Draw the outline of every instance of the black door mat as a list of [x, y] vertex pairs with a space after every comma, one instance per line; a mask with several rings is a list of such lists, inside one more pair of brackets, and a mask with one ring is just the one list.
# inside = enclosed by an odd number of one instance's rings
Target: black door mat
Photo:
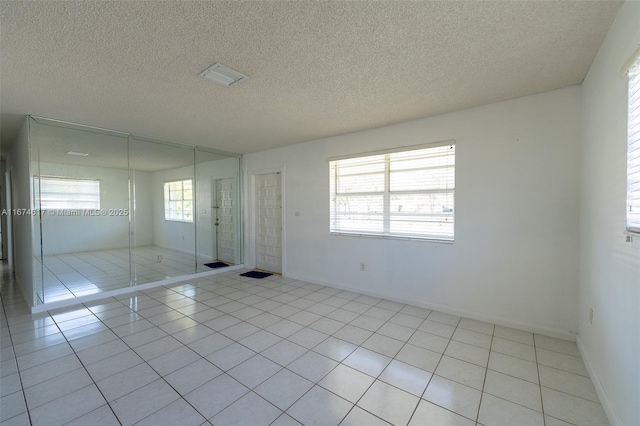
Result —
[[257, 271], [251, 271], [244, 273], [240, 274], [240, 276], [250, 277], [251, 278], [262, 279], [269, 276], [274, 275], [271, 273], [269, 273]]
[[210, 263], [207, 263], [204, 265], [210, 268], [217, 268], [228, 267], [229, 265], [223, 262], [214, 262]]

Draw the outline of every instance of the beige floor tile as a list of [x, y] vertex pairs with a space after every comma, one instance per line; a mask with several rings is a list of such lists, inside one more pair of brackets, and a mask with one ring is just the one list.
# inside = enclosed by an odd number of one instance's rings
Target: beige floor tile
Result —
[[544, 426], [544, 421], [542, 413], [538, 412], [491, 395], [484, 393], [482, 399], [480, 410], [478, 418], [478, 422], [486, 426], [501, 425], [540, 426]]
[[489, 355], [489, 351], [490, 350], [452, 340], [449, 343], [444, 354], [448, 356], [486, 368], [488, 363]]
[[496, 371], [535, 383], [539, 383], [537, 364], [533, 362], [491, 351], [488, 367], [491, 370]]
[[360, 426], [364, 425], [371, 426], [389, 426], [389, 423], [360, 408], [360, 407], [355, 406], [349, 413], [341, 423], [340, 426]]
[[356, 370], [341, 364], [324, 377], [318, 384], [324, 388], [355, 404], [375, 380], [373, 378]]
[[490, 394], [540, 412], [542, 411], [540, 387], [536, 384], [491, 370], [488, 370], [483, 391]]
[[453, 358], [447, 356], [443, 356], [435, 372], [435, 374], [473, 388], [481, 391], [483, 387], [486, 370], [485, 368]]
[[327, 425], [338, 425], [351, 409], [353, 404], [338, 396], [318, 386], [315, 386], [292, 406], [287, 410], [287, 414], [299, 422], [304, 425], [318, 424]]
[[481, 393], [480, 391], [453, 381], [439, 376], [435, 375], [429, 384], [423, 396], [424, 399], [474, 421], [477, 416], [481, 398]]
[[407, 424], [409, 421], [420, 399], [417, 397], [378, 380], [370, 387], [362, 398], [358, 402], [358, 406], [392, 424]]
[[254, 389], [255, 392], [274, 405], [282, 410], [286, 410], [303, 395], [312, 388], [314, 384], [310, 381], [288, 370], [283, 369]]
[[210, 421], [214, 424], [243, 426], [247, 425], [258, 426], [265, 426], [269, 425], [283, 413], [277, 408], [253, 392], [249, 392], [241, 398], [213, 417]]
[[609, 422], [600, 403], [597, 403], [548, 388], [542, 386], [542, 395], [545, 412], [548, 415], [567, 422], [579, 425], [608, 425]]
[[395, 360], [393, 360], [387, 367], [379, 377], [380, 380], [397, 387], [416, 396], [421, 397], [432, 376], [432, 373], [426, 371], [402, 362]]
[[421, 400], [409, 424], [411, 426], [435, 425], [442, 426], [474, 426], [475, 422], [452, 412], [430, 402], [425, 400]]

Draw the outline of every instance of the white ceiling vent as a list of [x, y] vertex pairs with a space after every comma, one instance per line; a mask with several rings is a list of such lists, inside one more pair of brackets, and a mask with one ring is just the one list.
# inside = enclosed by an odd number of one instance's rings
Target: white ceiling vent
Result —
[[199, 74], [202, 77], [216, 82], [217, 83], [230, 87], [247, 79], [248, 77], [223, 65], [219, 63], [216, 63]]

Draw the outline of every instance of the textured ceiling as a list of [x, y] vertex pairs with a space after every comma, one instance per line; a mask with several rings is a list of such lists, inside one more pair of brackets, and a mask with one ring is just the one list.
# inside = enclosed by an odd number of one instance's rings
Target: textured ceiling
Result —
[[[5, 152], [26, 113], [239, 153], [245, 153], [355, 131], [466, 108], [581, 83], [622, 2], [576, 1], [537, 2], [413, 1], [286, 2], [260, 1], [44, 1], [1, 1], [0, 6], [0, 95], [2, 148]], [[213, 62], [220, 62], [249, 76], [248, 80], [229, 89], [197, 76]]]

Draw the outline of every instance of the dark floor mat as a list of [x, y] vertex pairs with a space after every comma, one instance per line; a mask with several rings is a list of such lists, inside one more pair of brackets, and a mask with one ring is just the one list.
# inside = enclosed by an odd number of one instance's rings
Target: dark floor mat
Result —
[[207, 263], [204, 265], [210, 268], [217, 268], [228, 267], [229, 265], [223, 262], [214, 262], [210, 263]]
[[256, 271], [250, 271], [239, 275], [258, 279], [261, 279], [272, 275], [274, 274], [264, 272]]

